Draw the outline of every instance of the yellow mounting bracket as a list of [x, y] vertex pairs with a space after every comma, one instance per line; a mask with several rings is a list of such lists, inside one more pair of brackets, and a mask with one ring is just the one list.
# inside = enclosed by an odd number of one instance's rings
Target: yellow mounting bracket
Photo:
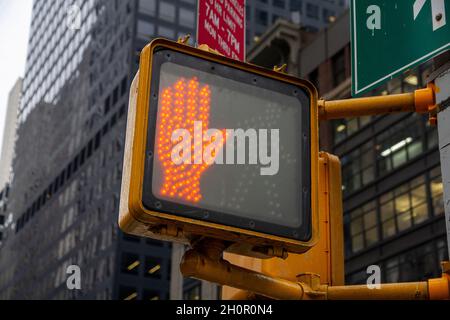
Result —
[[190, 34], [185, 34], [187, 35], [181, 36], [179, 37], [177, 41], [177, 43], [185, 45], [187, 45], [190, 38], [191, 37]]
[[280, 66], [275, 66], [273, 67], [273, 71], [283, 73], [288, 73], [286, 72], [287, 68], [287, 64], [284, 64]]

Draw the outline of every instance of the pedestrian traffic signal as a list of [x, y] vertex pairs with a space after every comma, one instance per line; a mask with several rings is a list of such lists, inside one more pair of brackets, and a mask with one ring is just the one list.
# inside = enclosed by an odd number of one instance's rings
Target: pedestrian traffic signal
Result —
[[305, 252], [316, 242], [318, 195], [318, 119], [316, 90], [310, 83], [284, 74], [227, 58], [220, 55], [163, 39], [156, 39], [141, 51], [139, 71], [131, 88], [127, 130], [119, 223], [124, 232], [153, 238], [187, 243], [203, 237], [222, 239], [229, 244], [228, 251], [255, 256], [282, 255], [287, 252]]

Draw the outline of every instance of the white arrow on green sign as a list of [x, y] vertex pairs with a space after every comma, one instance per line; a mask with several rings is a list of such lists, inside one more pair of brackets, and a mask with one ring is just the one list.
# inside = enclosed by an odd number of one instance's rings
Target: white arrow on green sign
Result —
[[450, 48], [450, 21], [446, 22], [450, 17], [450, 1], [446, 0], [351, 0], [351, 9], [352, 75], [352, 94], [356, 96], [373, 89], [407, 70], [424, 62]]

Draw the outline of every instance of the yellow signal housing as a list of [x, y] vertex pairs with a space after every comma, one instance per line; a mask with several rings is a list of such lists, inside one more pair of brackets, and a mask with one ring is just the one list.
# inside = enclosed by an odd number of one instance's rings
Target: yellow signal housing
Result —
[[[274, 258], [262, 260], [229, 253], [224, 253], [224, 259], [234, 265], [265, 274], [272, 277], [280, 278], [294, 282], [301, 282], [320, 281], [320, 285], [339, 286], [344, 286], [344, 251], [342, 196], [341, 171], [339, 159], [335, 156], [321, 152], [319, 160], [319, 227], [320, 239], [314, 247], [304, 254], [289, 254], [287, 259]], [[255, 298], [253, 293], [226, 286], [222, 290], [222, 300], [238, 300]], [[278, 289], [279, 293], [287, 288], [281, 286]]]
[[[317, 90], [307, 81], [298, 79], [289, 75], [231, 59], [182, 44], [163, 39], [155, 39], [142, 50], [140, 57], [140, 68], [131, 86], [125, 148], [119, 220], [119, 226], [124, 232], [140, 236], [192, 245], [205, 238], [220, 239], [226, 244], [226, 251], [261, 258], [266, 258], [276, 256], [285, 258], [289, 252], [301, 254], [312, 248], [319, 241], [319, 206], [318, 195], [319, 191], [318, 170], [319, 163], [318, 142], [318, 121]], [[149, 147], [155, 141], [158, 134], [156, 126], [159, 113], [160, 96], [165, 92], [157, 85], [174, 75], [163, 73], [164, 68], [172, 70], [183, 70], [195, 76], [196, 82], [201, 82], [202, 78], [212, 79], [209, 87], [219, 86], [224, 77], [228, 76], [227, 83], [241, 79], [249, 79], [248, 83], [243, 83], [257, 93], [260, 85], [263, 93], [273, 90], [270, 84], [274, 84], [281, 91], [294, 96], [302, 95], [302, 99], [308, 103], [299, 103], [300, 113], [308, 116], [299, 118], [303, 123], [302, 130], [307, 130], [294, 139], [301, 139], [305, 144], [302, 155], [305, 160], [296, 164], [304, 182], [307, 180], [307, 186], [301, 188], [298, 195], [287, 188], [279, 192], [288, 194], [292, 198], [307, 199], [308, 214], [299, 209], [296, 214], [301, 215], [310, 230], [302, 237], [290, 231], [282, 233], [278, 230], [291, 230], [289, 225], [279, 226], [271, 220], [252, 223], [252, 219], [235, 212], [231, 213], [222, 208], [212, 209], [201, 203], [190, 204], [186, 210], [186, 201], [166, 201], [159, 199], [154, 189], [155, 179], [151, 180], [151, 175], [156, 165], [148, 164], [156, 159], [156, 150]], [[220, 108], [214, 111], [218, 117], [231, 112]], [[181, 64], [193, 61], [188, 67], [178, 67], [177, 63]], [[265, 200], [262, 194], [251, 199], [260, 199]], [[217, 169], [210, 167], [208, 174]], [[265, 218], [265, 213], [261, 211], [261, 216]], [[209, 188], [205, 181], [205, 189]], [[273, 104], [285, 102], [277, 101]], [[244, 184], [246, 179], [242, 178]]]

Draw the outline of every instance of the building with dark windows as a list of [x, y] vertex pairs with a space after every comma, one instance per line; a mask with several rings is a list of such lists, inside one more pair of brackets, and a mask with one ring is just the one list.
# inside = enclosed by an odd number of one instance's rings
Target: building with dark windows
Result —
[[[366, 272], [368, 265], [378, 265], [382, 268], [382, 282], [398, 282], [420, 280], [441, 275], [440, 261], [448, 259], [443, 198], [443, 187], [441, 178], [437, 131], [435, 127], [430, 126], [427, 116], [416, 114], [400, 114], [384, 116], [365, 117], [321, 123], [320, 133], [321, 149], [340, 156], [342, 166], [345, 236], [346, 280], [348, 284], [365, 283], [368, 276]], [[303, 33], [292, 32], [296, 27], [286, 22], [279, 22], [261, 37], [261, 41], [249, 51], [248, 60], [267, 67], [287, 63], [289, 73], [309, 80], [317, 86], [320, 96], [329, 100], [351, 98], [351, 75], [349, 33], [349, 16], [347, 12], [311, 39]], [[395, 78], [369, 95], [380, 95], [410, 92], [426, 84], [427, 77], [435, 67], [430, 62], [405, 73], [401, 78]]]
[[[99, 0], [55, 1], [34, 0], [26, 69], [23, 85], [14, 161], [12, 167], [14, 178], [8, 190], [7, 209], [0, 213], [8, 228], [8, 237], [0, 245], [0, 299], [169, 299], [171, 268], [171, 244], [124, 235], [117, 227], [118, 211], [129, 87], [138, 67], [138, 53], [153, 37], [162, 36], [174, 39], [183, 34], [195, 34], [196, 0]], [[69, 265], [78, 265], [81, 271], [81, 290], [68, 290], [66, 283]], [[183, 292], [182, 278], [180, 284], [173, 287]]]
[[262, 34], [280, 18], [291, 21], [296, 24], [311, 32], [319, 31], [333, 21], [348, 7], [348, 0], [250, 0], [246, 2], [247, 29], [246, 38], [247, 45], [249, 46], [259, 41]]

